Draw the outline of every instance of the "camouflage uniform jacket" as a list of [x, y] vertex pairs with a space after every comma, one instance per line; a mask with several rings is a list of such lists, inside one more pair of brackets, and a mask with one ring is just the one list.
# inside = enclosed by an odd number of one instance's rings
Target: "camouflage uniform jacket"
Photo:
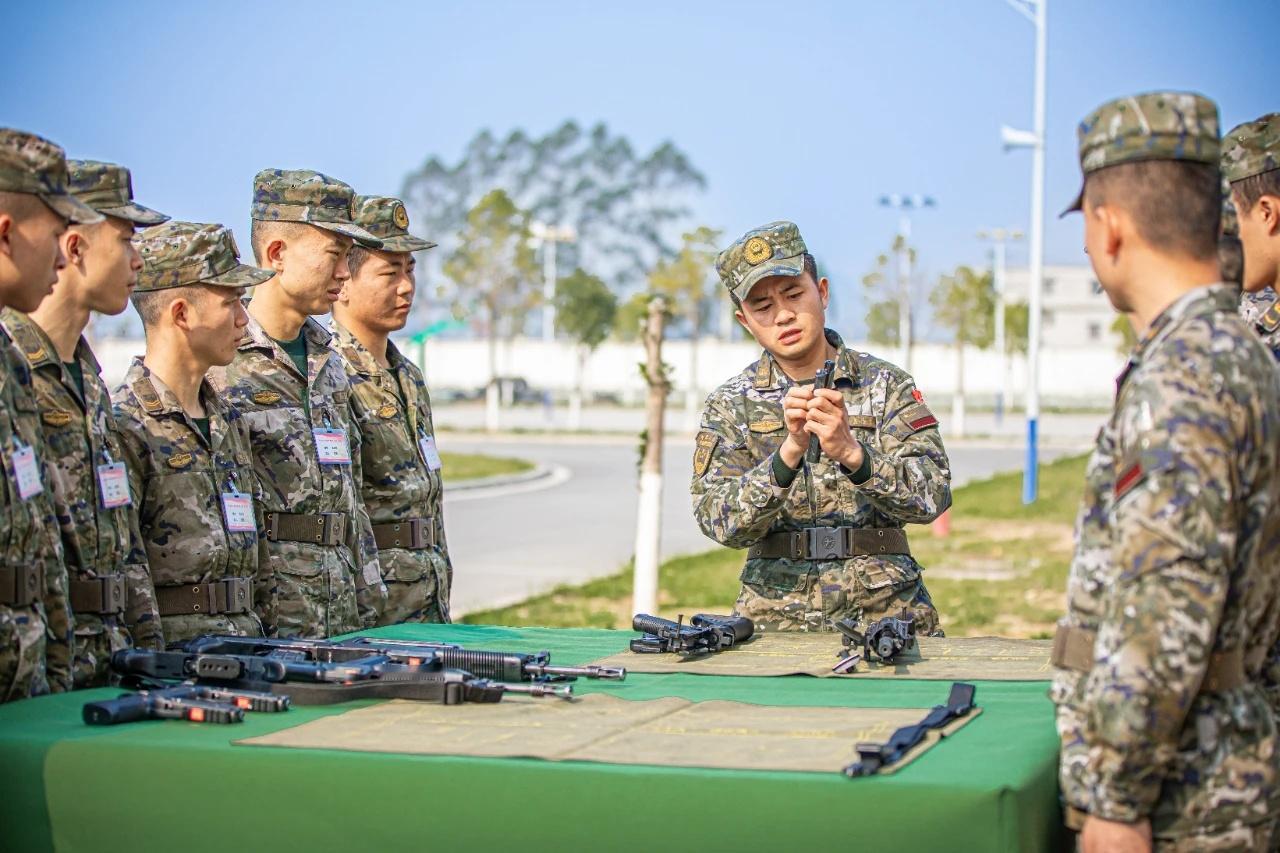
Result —
[[[265, 551], [275, 582], [274, 591], [256, 604], [267, 631], [285, 636], [324, 637], [352, 631], [374, 624], [385, 595], [369, 520], [360, 496], [361, 468], [359, 428], [351, 411], [349, 382], [337, 355], [328, 345], [331, 335], [310, 317], [301, 329], [308, 342], [308, 377], [301, 376], [292, 360], [251, 317], [237, 357], [228, 367], [211, 369], [209, 379], [216, 392], [225, 395], [247, 425], [254, 468], [258, 483], [260, 512], [305, 514], [342, 513], [346, 518], [344, 538], [337, 546], [282, 540], [268, 541]], [[314, 430], [329, 428], [346, 430], [351, 464], [320, 464]]]
[[[811, 527], [902, 528], [905, 523], [929, 523], [951, 505], [949, 462], [936, 423], [907, 373], [892, 364], [846, 348], [837, 333], [826, 330], [827, 341], [838, 351], [833, 387], [842, 392], [855, 436], [862, 444], [870, 464], [870, 479], [856, 485], [845, 470], [824, 455], [814, 466], [803, 465], [788, 489], [779, 486], [772, 471], [772, 458], [786, 437], [781, 401], [793, 383], [768, 353], [710, 395], [701, 418], [691, 491], [695, 518], [706, 535], [726, 546], [746, 549], [770, 533]], [[741, 576], [743, 584], [775, 598], [804, 588], [838, 570], [851, 573], [870, 596], [920, 586], [920, 565], [908, 555], [876, 555], [833, 561], [748, 558]], [[830, 600], [824, 594], [821, 609], [796, 620], [800, 629], [825, 629], [829, 619], [858, 614], [839, 612], [859, 603]]]
[[[5, 331], [0, 325], [0, 444], [3, 448], [4, 482], [0, 494], [5, 504], [0, 513], [0, 545], [3, 549], [3, 565], [8, 568], [34, 566], [43, 571], [44, 587], [33, 603], [23, 606], [0, 604], [0, 702], [46, 693], [70, 691], [73, 630], [67, 587], [67, 572], [62, 558], [61, 543], [50, 493], [49, 456], [39, 424], [37, 405], [31, 383], [30, 368]], [[16, 485], [14, 452], [25, 447], [33, 448], [41, 466], [42, 492], [22, 501]]]
[[1250, 328], [1256, 332], [1272, 353], [1275, 359], [1280, 360], [1280, 299], [1272, 288], [1267, 288], [1257, 293], [1242, 292], [1240, 304], [1240, 314]]
[[100, 367], [87, 343], [81, 338], [74, 355], [83, 372], [84, 398], [43, 330], [27, 316], [6, 308], [3, 320], [31, 367], [35, 393], [50, 458], [53, 503], [60, 528], [66, 565], [71, 583], [123, 574], [127, 591], [123, 623], [116, 616], [93, 613], [75, 613], [77, 687], [104, 679], [108, 654], [131, 643], [140, 647], [163, 648], [162, 629], [138, 528], [135, 503], [105, 509], [98, 473], [99, 466], [123, 462], [122, 448], [107, 389], [100, 377]]
[[448, 621], [448, 603], [452, 572], [443, 525], [443, 487], [440, 467], [430, 468], [419, 442], [434, 440], [430, 400], [421, 371], [389, 341], [387, 349], [388, 368], [383, 368], [352, 333], [334, 321], [335, 348], [342, 357], [351, 386], [352, 402], [362, 437], [360, 448], [363, 478], [362, 496], [372, 524], [377, 525], [413, 518], [430, 519], [435, 545], [424, 549], [389, 548], [379, 551], [379, 562], [389, 591], [388, 604], [379, 624], [407, 621]]
[[[1264, 551], [1280, 523], [1280, 380], [1263, 348], [1236, 317], [1235, 291], [1221, 285], [1194, 290], [1163, 311], [1136, 347], [1119, 382], [1113, 415], [1100, 432], [1086, 475], [1086, 488], [1076, 527], [1076, 549], [1068, 578], [1066, 625], [1096, 632], [1091, 671], [1058, 670], [1051, 689], [1062, 746], [1060, 781], [1066, 803], [1096, 817], [1127, 822], [1150, 818], [1156, 837], [1169, 838], [1228, 831], [1267, 820], [1267, 798], [1277, 784], [1277, 731], [1257, 680], [1277, 604], [1276, 551]], [[1243, 652], [1247, 684], [1218, 692], [1199, 692], [1213, 653]]]
[[[269, 572], [259, 574], [259, 541], [256, 531], [229, 531], [221, 499], [225, 493], [248, 494], [257, 502], [257, 486], [250, 457], [248, 429], [239, 414], [216, 395], [207, 381], [201, 385], [200, 398], [209, 421], [210, 439], [206, 439], [185, 412], [172, 391], [137, 358], [113, 395], [115, 415], [120, 427], [133, 492], [137, 496], [140, 530], [157, 591], [167, 587], [200, 585], [231, 578], [250, 578], [256, 596], [270, 596], [272, 581]], [[188, 613], [162, 616], [166, 641], [172, 644], [206, 633], [262, 635], [261, 623], [255, 613], [226, 614]]]

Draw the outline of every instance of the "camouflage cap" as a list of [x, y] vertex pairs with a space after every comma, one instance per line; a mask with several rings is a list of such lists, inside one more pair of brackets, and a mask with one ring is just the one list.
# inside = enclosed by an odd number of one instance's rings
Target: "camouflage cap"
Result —
[[166, 222], [171, 217], [134, 202], [130, 171], [121, 165], [97, 161], [72, 159], [67, 161], [69, 175], [68, 188], [79, 200], [100, 213], [126, 220], [137, 225], [149, 226]]
[[[1077, 130], [1081, 168], [1085, 176], [1104, 168], [1124, 163], [1152, 160], [1181, 160], [1217, 164], [1220, 152], [1218, 113], [1216, 103], [1200, 94], [1175, 92], [1153, 92], [1116, 99], [1101, 105], [1080, 123]], [[1062, 215], [1083, 209], [1083, 186], [1078, 196]]]
[[737, 303], [744, 300], [754, 285], [768, 276], [800, 276], [804, 271], [803, 256], [808, 250], [797, 226], [790, 221], [776, 221], [750, 230], [718, 255], [715, 269]]
[[79, 224], [90, 224], [102, 221], [103, 216], [69, 194], [67, 164], [64, 150], [59, 146], [37, 135], [14, 129], [0, 128], [0, 191], [31, 194], [38, 196], [54, 211], [69, 221]]
[[311, 170], [264, 169], [255, 176], [251, 219], [265, 221], [288, 221], [305, 223], [352, 238], [367, 248], [380, 248], [383, 242], [352, 221], [352, 204], [355, 194], [353, 188], [341, 181]]
[[1222, 144], [1221, 168], [1227, 180], [1233, 183], [1262, 173], [1280, 168], [1280, 113], [1271, 113], [1256, 120], [1239, 125], [1225, 135]]
[[136, 292], [147, 292], [198, 284], [232, 287], [250, 287], [270, 279], [274, 273], [240, 263], [238, 249], [231, 230], [222, 225], [174, 221], [148, 228], [135, 236], [134, 241], [145, 264], [138, 276]]
[[400, 200], [389, 197], [367, 196], [356, 196], [353, 203], [353, 221], [382, 241], [381, 250], [391, 252], [414, 252], [437, 247], [437, 243], [409, 234], [409, 221], [405, 207]]

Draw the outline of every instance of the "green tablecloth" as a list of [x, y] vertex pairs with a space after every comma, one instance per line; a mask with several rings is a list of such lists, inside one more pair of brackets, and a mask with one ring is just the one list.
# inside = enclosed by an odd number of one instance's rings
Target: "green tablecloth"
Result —
[[[1057, 742], [1045, 682], [983, 682], [976, 682], [983, 715], [895, 775], [860, 780], [806, 773], [750, 772], [232, 746], [231, 740], [267, 733], [363, 704], [302, 708], [278, 715], [249, 714], [242, 725], [217, 726], [168, 721], [99, 728], [81, 724], [83, 702], [117, 695], [115, 690], [88, 691], [0, 705], [0, 850], [188, 851], [461, 849], [590, 850], [655, 850], [657, 846], [733, 850], [897, 849], [939, 851], [1050, 850], [1060, 846], [1056, 780]], [[728, 699], [777, 705], [928, 707], [946, 700], [946, 682], [634, 674], [621, 684], [579, 681], [578, 692], [601, 690], [626, 698]], [[631, 632], [414, 625], [378, 629], [374, 635], [454, 641], [470, 646], [528, 651], [549, 649], [555, 663], [582, 663], [624, 649]]]

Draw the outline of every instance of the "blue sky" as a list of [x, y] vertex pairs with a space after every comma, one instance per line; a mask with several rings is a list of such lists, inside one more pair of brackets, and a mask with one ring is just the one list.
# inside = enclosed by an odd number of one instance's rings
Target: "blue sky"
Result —
[[[870, 2], [568, 2], [564, 3], [47, 2], [19, 16], [10, 10], [0, 67], [6, 83], [0, 122], [48, 135], [77, 156], [118, 161], [132, 168], [139, 200], [180, 218], [225, 222], [245, 239], [252, 175], [262, 167], [313, 168], [341, 177], [364, 193], [397, 193], [404, 174], [433, 153], [454, 161], [477, 130], [546, 132], [570, 117], [587, 126], [601, 120], [646, 150], [670, 138], [709, 179], [698, 218], [732, 236], [769, 219], [793, 218], [826, 266], [846, 314], [857, 315], [858, 280], [892, 238], [898, 217], [875, 204], [881, 193], [929, 193], [939, 206], [914, 218], [922, 266], [935, 275], [960, 263], [985, 263], [986, 248], [973, 238], [980, 226], [1029, 224], [1030, 153], [1001, 151], [999, 126], [1031, 127], [1033, 27], [1001, 0]], [[1218, 100], [1225, 128], [1279, 108], [1280, 63], [1274, 50], [1280, 7], [1272, 2], [1165, 0], [1049, 0], [1047, 263], [1083, 263], [1079, 218], [1056, 219], [1078, 186], [1073, 127], [1082, 115], [1109, 97], [1156, 88], [1196, 89]], [[1011, 262], [1025, 262], [1025, 247], [1011, 251]], [[842, 325], [856, 330], [861, 319], [843, 315]]]

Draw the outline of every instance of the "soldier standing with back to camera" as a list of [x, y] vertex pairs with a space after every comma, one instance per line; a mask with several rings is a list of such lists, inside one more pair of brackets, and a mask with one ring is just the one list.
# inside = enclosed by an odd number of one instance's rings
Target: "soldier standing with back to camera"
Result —
[[108, 390], [101, 378], [99, 365], [84, 335], [93, 312], [116, 316], [125, 310], [142, 263], [131, 241], [137, 226], [165, 222], [169, 217], [134, 202], [129, 170], [117, 165], [95, 161], [69, 160], [69, 187], [78, 199], [104, 216], [102, 223], [71, 226], [60, 240], [67, 260], [52, 295], [28, 315], [8, 308], [2, 319], [31, 367], [42, 426], [50, 451], [51, 493], [61, 531], [75, 621], [74, 679], [76, 688], [106, 685], [111, 653], [129, 646], [162, 648], [162, 628], [137, 524], [137, 516]]
[[1129, 315], [1139, 339], [1117, 384], [1115, 405], [1088, 465], [1067, 589], [1067, 610], [1054, 639], [1053, 661], [1058, 670], [1051, 689], [1062, 746], [1060, 780], [1068, 826], [1078, 830], [1084, 851], [1263, 850], [1277, 820], [1267, 803], [1276, 790], [1280, 743], [1260, 682], [1263, 659], [1275, 637], [1274, 616], [1280, 586], [1266, 549], [1280, 523], [1280, 378], [1267, 351], [1238, 318], [1236, 289], [1221, 283], [1217, 251], [1221, 211], [1217, 109], [1209, 99], [1190, 93], [1152, 93], [1109, 101], [1081, 122], [1078, 132], [1084, 187], [1074, 206], [1085, 219], [1085, 246], [1096, 276], [1115, 308]]
[[[913, 616], [917, 634], [942, 636], [940, 622], [921, 575], [922, 567], [911, 557], [904, 524], [930, 522], [951, 505], [949, 464], [936, 422], [909, 374], [890, 363], [850, 349], [824, 324], [830, 284], [821, 278], [795, 223], [776, 222], [751, 230], [720, 254], [715, 265], [737, 308], [736, 316], [764, 349], [759, 360], [709, 395], [696, 439], [692, 492], [695, 517], [704, 533], [725, 546], [749, 549], [734, 613], [752, 618], [761, 631], [830, 631], [832, 621], [850, 618], [867, 622], [905, 612]], [[827, 359], [836, 363], [832, 387], [815, 390], [812, 379]], [[819, 438], [822, 454], [816, 463], [804, 461], [811, 435]]]

